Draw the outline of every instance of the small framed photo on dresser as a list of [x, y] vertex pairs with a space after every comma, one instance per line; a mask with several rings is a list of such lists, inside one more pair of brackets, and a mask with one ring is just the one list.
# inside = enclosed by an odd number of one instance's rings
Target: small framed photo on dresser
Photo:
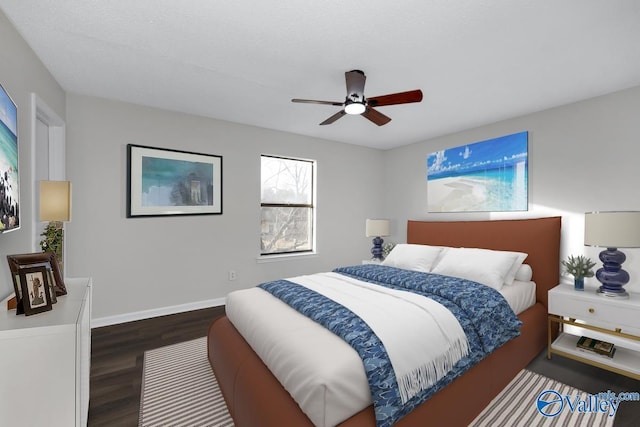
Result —
[[[48, 271], [48, 276], [50, 279], [50, 285], [55, 291], [55, 296], [67, 295], [67, 291], [63, 279], [56, 256], [53, 252], [49, 251], [48, 252], [8, 255], [7, 258], [10, 269], [14, 279], [14, 286], [19, 287], [15, 281], [18, 277], [19, 271], [24, 268], [40, 266], [45, 266]], [[16, 296], [18, 296], [18, 289], [16, 289]]]
[[52, 310], [52, 301], [50, 293], [49, 275], [45, 266], [19, 269], [18, 278], [20, 283], [23, 309], [26, 316]]

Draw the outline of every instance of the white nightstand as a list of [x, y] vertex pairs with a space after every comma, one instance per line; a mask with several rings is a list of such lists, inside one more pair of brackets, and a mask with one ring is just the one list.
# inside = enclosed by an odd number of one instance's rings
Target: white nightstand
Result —
[[[560, 285], [548, 291], [548, 351], [547, 356], [550, 360], [552, 354], [556, 354], [640, 380], [640, 294], [630, 292], [630, 298], [623, 300], [596, 295], [594, 288], [587, 288], [583, 291], [575, 291], [572, 285]], [[578, 349], [576, 345], [581, 333], [586, 336], [614, 343], [617, 349], [613, 358]], [[552, 342], [552, 323], [560, 323], [560, 335]]]
[[371, 259], [367, 260], [363, 260], [362, 262], [362, 265], [373, 264], [381, 264], [382, 261]]

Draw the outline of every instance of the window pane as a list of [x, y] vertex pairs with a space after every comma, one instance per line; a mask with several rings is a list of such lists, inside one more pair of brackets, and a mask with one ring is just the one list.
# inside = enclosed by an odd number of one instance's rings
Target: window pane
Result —
[[262, 189], [262, 203], [297, 204], [312, 204], [312, 167], [313, 163], [309, 161], [262, 156], [261, 175]]
[[266, 254], [281, 253], [312, 250], [312, 208], [268, 207], [261, 207], [261, 253]]

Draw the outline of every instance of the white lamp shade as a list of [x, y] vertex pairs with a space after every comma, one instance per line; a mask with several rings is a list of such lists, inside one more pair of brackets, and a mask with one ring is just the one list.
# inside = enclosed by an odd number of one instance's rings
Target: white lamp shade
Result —
[[382, 219], [366, 219], [366, 237], [373, 237], [390, 236], [390, 221]]
[[619, 211], [617, 212], [590, 212], [585, 214], [585, 237], [584, 244], [588, 246], [592, 246], [618, 248], [629, 248], [640, 247], [640, 211]]
[[71, 182], [67, 181], [40, 181], [40, 213], [39, 217], [40, 221], [71, 221]]

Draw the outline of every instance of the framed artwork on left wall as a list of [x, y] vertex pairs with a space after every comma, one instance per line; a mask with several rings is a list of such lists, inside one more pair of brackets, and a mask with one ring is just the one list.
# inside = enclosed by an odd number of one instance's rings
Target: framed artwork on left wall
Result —
[[19, 175], [18, 171], [19, 159], [17, 112], [16, 105], [0, 83], [0, 233], [11, 231], [20, 228], [20, 207], [19, 200], [20, 196], [19, 183]]
[[184, 215], [222, 214], [222, 156], [128, 144], [127, 149], [127, 217], [142, 217]]

